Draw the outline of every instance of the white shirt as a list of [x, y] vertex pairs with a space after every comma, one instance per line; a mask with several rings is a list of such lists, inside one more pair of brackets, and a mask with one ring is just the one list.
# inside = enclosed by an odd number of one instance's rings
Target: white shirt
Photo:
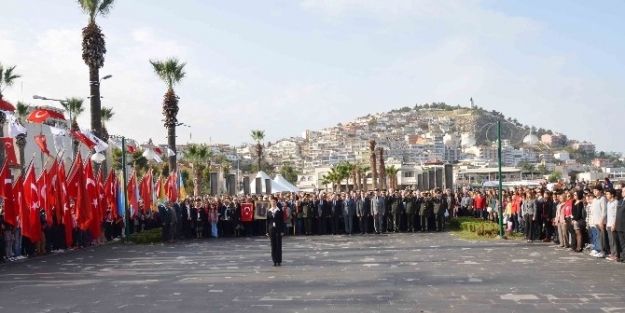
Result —
[[611, 228], [615, 227], [618, 202], [615, 198], [613, 200], [607, 203], [607, 222], [606, 227], [611, 227]]
[[595, 225], [605, 224], [606, 220], [607, 212], [607, 199], [603, 195], [599, 198], [597, 198], [592, 201], [591, 208], [592, 219]]

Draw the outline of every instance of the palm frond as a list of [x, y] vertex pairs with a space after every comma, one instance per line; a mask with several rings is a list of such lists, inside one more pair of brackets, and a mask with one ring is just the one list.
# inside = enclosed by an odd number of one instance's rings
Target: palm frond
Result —
[[113, 5], [114, 0], [77, 0], [82, 10], [85, 14], [89, 15], [90, 21], [95, 21], [95, 17], [98, 15], [104, 16], [108, 15]]
[[113, 108], [109, 107], [102, 106], [101, 109], [101, 118], [103, 122], [107, 122], [111, 120], [111, 119], [115, 114], [115, 112], [113, 110]]
[[16, 66], [10, 66], [6, 68], [5, 69], [1, 62], [0, 65], [0, 91], [4, 90], [7, 86], [8, 87], [12, 86], [15, 82], [15, 80], [21, 77], [21, 75], [14, 73]]
[[263, 130], [253, 130], [252, 129], [251, 134], [252, 139], [258, 142], [263, 141], [265, 137], [265, 131]]
[[184, 70], [186, 63], [184, 62], [181, 63], [177, 58], [173, 57], [163, 61], [155, 60], [150, 60], [150, 62], [153, 67], [155, 73], [160, 79], [166, 83], [167, 87], [171, 89], [181, 81], [185, 77], [186, 73]]
[[72, 118], [74, 121], [85, 111], [85, 107], [83, 105], [84, 99], [82, 98], [72, 97], [61, 103], [66, 112], [70, 112], [71, 110]]
[[16, 109], [15, 114], [18, 119], [20, 123], [24, 123], [24, 121], [27, 117], [30, 112], [30, 105], [26, 103], [19, 101], [18, 101], [16, 105]]

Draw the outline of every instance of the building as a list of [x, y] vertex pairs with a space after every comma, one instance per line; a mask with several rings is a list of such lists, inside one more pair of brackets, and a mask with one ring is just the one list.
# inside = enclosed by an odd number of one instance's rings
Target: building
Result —
[[[475, 184], [481, 184], [488, 181], [494, 181], [499, 179], [497, 167], [473, 168], [469, 168], [462, 166], [454, 171], [454, 184], [457, 186]], [[521, 180], [521, 169], [512, 167], [502, 167], [502, 181], [505, 182]]]
[[605, 158], [596, 158], [591, 161], [591, 165], [597, 168], [601, 168], [612, 167], [614, 166], [614, 162], [612, 160]]
[[594, 153], [596, 150], [595, 144], [594, 144], [590, 142], [582, 141], [584, 142], [574, 141], [571, 145], [573, 149], [584, 152], [589, 153]]
[[562, 150], [554, 154], [554, 158], [561, 161], [566, 162], [570, 160], [570, 154], [566, 151]]
[[567, 145], [568, 139], [564, 134], [559, 133], [555, 133], [553, 134], [543, 134], [541, 137], [541, 141], [546, 145], [550, 147], [562, 147]]

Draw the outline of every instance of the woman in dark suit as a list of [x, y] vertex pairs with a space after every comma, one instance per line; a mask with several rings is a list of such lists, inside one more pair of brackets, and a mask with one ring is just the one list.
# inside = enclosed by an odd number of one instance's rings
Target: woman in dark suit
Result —
[[266, 227], [267, 231], [266, 235], [270, 238], [271, 246], [271, 253], [274, 266], [281, 266], [282, 258], [282, 237], [284, 234], [284, 217], [283, 212], [277, 205], [277, 197], [272, 197], [270, 201], [271, 207], [267, 212]]

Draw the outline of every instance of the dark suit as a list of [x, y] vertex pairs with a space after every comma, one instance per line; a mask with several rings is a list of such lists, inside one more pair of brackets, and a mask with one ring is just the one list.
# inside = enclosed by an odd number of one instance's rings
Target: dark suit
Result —
[[618, 237], [618, 241], [620, 244], [620, 259], [623, 260], [625, 259], [625, 200], [621, 200], [617, 207], [617, 211], [615, 224], [616, 232], [615, 236]]
[[270, 239], [271, 245], [271, 252], [272, 258], [274, 265], [282, 263], [282, 234], [283, 234], [285, 225], [284, 220], [284, 212], [279, 208], [274, 208], [267, 211], [266, 228]]
[[359, 227], [362, 235], [368, 232], [369, 224], [369, 217], [371, 216], [370, 199], [367, 197], [363, 198], [356, 199], [356, 213], [359, 219]]
[[340, 217], [341, 217], [343, 209], [343, 201], [341, 200], [332, 200], [331, 205], [331, 219], [332, 231], [333, 235], [337, 235], [339, 232]]
[[327, 226], [327, 220], [330, 216], [331, 212], [331, 202], [330, 202], [326, 200], [319, 200], [317, 203], [317, 209], [319, 218], [318, 221], [318, 234], [323, 236], [326, 232]]

